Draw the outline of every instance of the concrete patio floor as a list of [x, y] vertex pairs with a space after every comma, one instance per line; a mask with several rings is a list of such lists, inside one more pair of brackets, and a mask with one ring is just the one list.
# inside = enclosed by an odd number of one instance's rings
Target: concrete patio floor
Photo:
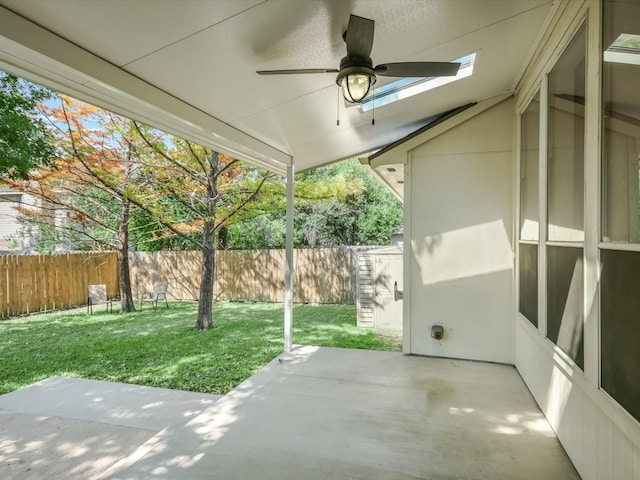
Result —
[[209, 478], [232, 479], [448, 479], [580, 479], [560, 444], [513, 367], [476, 362], [408, 356], [397, 353], [311, 347], [299, 347], [275, 360], [224, 397], [57, 377], [0, 397], [0, 478], [202, 479]]

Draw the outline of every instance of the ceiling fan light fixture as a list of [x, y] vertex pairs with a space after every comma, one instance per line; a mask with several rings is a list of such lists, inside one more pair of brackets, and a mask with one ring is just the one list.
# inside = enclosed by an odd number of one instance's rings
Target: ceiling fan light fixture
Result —
[[341, 69], [336, 79], [336, 83], [341, 87], [342, 93], [346, 101], [352, 103], [361, 103], [372, 87], [376, 82], [376, 77], [373, 69], [362, 66], [357, 67], [349, 67]]
[[356, 104], [362, 104], [371, 88], [376, 82], [376, 74], [388, 77], [422, 78], [448, 76], [456, 76], [461, 63], [439, 62], [404, 62], [379, 64], [374, 67], [370, 55], [373, 48], [375, 21], [354, 15], [350, 15], [347, 30], [342, 36], [346, 43], [347, 55], [341, 59], [339, 70], [331, 68], [312, 68], [256, 71], [261, 75], [315, 74], [322, 73], [337, 73], [336, 82], [341, 89], [345, 101]]

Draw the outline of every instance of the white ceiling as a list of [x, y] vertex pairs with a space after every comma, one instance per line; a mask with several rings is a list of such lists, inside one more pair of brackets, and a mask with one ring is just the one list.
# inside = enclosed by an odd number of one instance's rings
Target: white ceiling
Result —
[[[0, 67], [227, 153], [282, 171], [293, 158], [298, 171], [377, 149], [417, 129], [427, 117], [470, 102], [479, 101], [513, 90], [531, 56], [554, 4], [549, 0], [101, 0], [0, 0], [0, 59]], [[477, 51], [474, 76], [375, 110], [375, 125], [371, 125], [371, 112], [361, 113], [359, 107], [346, 108], [339, 98], [334, 74], [274, 76], [257, 76], [256, 70], [292, 68], [337, 68], [346, 51], [342, 36], [350, 13], [376, 20], [372, 57], [374, 64], [404, 61], [449, 61]], [[378, 85], [393, 80], [378, 77]], [[340, 126], [335, 125], [339, 106]]]

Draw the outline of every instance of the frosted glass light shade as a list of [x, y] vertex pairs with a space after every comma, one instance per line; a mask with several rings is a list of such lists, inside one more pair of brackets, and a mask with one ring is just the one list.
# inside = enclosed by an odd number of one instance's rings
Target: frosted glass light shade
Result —
[[351, 103], [360, 103], [367, 95], [371, 87], [375, 83], [376, 79], [375, 76], [371, 76], [366, 74], [357, 73], [345, 76], [341, 79], [340, 84], [344, 98]]

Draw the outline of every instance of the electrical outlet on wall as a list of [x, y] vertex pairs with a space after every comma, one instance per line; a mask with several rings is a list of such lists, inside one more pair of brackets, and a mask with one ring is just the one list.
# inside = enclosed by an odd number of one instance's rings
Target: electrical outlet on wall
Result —
[[444, 336], [444, 329], [442, 325], [433, 325], [431, 328], [431, 337], [436, 340], [442, 340]]

